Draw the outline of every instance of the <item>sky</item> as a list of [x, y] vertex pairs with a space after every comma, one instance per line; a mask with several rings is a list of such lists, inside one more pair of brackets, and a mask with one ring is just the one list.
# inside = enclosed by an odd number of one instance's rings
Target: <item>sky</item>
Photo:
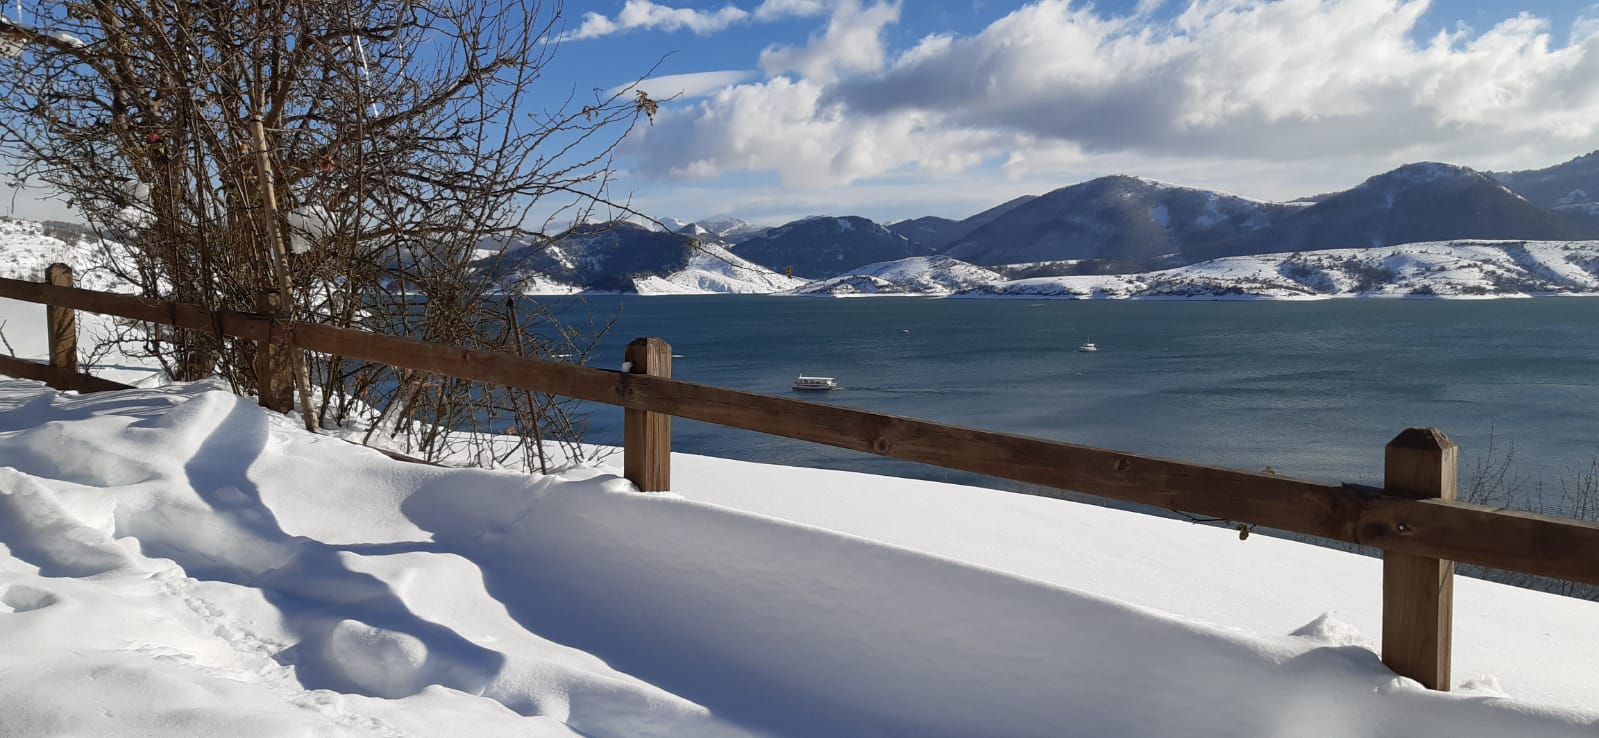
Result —
[[[813, 214], [860, 215], [884, 222], [928, 215], [963, 218], [1016, 196], [1040, 193], [1107, 174], [1126, 173], [1273, 201], [1345, 189], [1373, 175], [1408, 162], [1434, 160], [1493, 170], [1543, 168], [1599, 148], [1599, 3], [1576, 0], [1125, 0], [1094, 3], [1060, 0], [590, 0], [565, 3], [559, 50], [538, 94], [553, 104], [575, 90], [614, 89], [649, 75], [641, 87], [664, 103], [653, 122], [632, 134], [620, 149], [610, 195], [654, 216], [693, 220], [726, 214], [769, 225]], [[25, 196], [13, 210], [28, 216]]]
[[678, 95], [624, 150], [624, 186], [645, 211], [689, 220], [726, 213], [771, 224], [810, 214], [861, 215], [883, 221], [930, 215], [963, 218], [1018, 195], [1037, 194], [1106, 174], [1127, 173], [1276, 201], [1341, 189], [1409, 161], [1440, 160], [1483, 169], [1542, 168], [1599, 148], [1599, 5], [1577, 0], [1192, 0], [1120, 0], [1116, 2], [872, 0], [602, 0], [573, 7], [562, 54], [617, 85], [660, 58], [658, 77], [642, 86], [657, 98]]

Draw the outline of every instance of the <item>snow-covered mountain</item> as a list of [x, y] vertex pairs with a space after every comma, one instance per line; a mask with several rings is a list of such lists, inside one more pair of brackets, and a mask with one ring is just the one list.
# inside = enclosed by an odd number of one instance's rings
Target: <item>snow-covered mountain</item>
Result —
[[769, 230], [768, 226], [752, 224], [738, 218], [723, 215], [704, 219], [693, 223], [706, 231], [713, 234], [730, 243], [737, 243], [742, 240]]
[[866, 265], [839, 276], [806, 284], [793, 291], [797, 294], [847, 296], [871, 295], [943, 296], [1005, 281], [1001, 275], [993, 271], [945, 256], [923, 256]]
[[653, 275], [634, 278], [634, 291], [642, 295], [683, 294], [746, 294], [769, 293], [788, 290], [804, 284], [804, 280], [780, 274], [735, 255], [722, 245], [702, 242], [698, 245], [684, 268], [665, 275]]
[[1020, 204], [950, 243], [941, 253], [977, 264], [994, 265], [1069, 259], [1094, 259], [1131, 265], [1154, 265], [1164, 260], [1193, 261], [1189, 254], [1208, 243], [1235, 241], [1243, 235], [1266, 228], [1295, 208], [1212, 191], [1186, 187], [1118, 174], [1062, 188]]
[[1560, 164], [1542, 169], [1500, 173], [1490, 173], [1494, 178], [1535, 204], [1558, 211], [1599, 220], [1599, 150]]
[[1268, 228], [1208, 247], [1205, 256], [1267, 253], [1294, 250], [1363, 247], [1464, 239], [1570, 240], [1599, 238], [1599, 227], [1535, 205], [1482, 172], [1442, 163], [1415, 163], [1372, 177], [1358, 186], [1289, 213]]
[[937, 216], [926, 216], [918, 218], [889, 223], [886, 227], [891, 231], [930, 248], [937, 249], [961, 232], [961, 222]]
[[1289, 299], [1362, 296], [1381, 297], [1518, 297], [1549, 294], [1599, 294], [1599, 242], [1460, 241], [1422, 243], [1362, 249], [1342, 249], [1227, 257], [1171, 269], [1136, 274], [1046, 277], [999, 282], [965, 291], [962, 296], [1090, 298]]
[[1059, 189], [1035, 198], [1013, 201], [957, 224], [939, 218], [919, 218], [894, 225], [895, 230], [934, 246], [937, 252], [973, 263], [993, 266], [1047, 261], [1088, 260], [1081, 268], [1105, 273], [1195, 262], [1215, 257], [1314, 249], [1353, 248], [1463, 239], [1581, 240], [1599, 238], [1599, 156], [1599, 152], [1544, 170], [1491, 175], [1454, 165], [1431, 162], [1409, 164], [1372, 177], [1354, 188], [1286, 203], [1261, 202], [1229, 194], [1122, 175], [1104, 177]]
[[479, 261], [478, 267], [511, 289], [526, 294], [565, 294], [582, 291], [657, 294], [769, 292], [792, 288], [804, 282], [781, 275], [732, 254], [719, 242], [697, 236], [654, 230], [628, 222], [582, 225], [551, 239], [526, 239]]
[[868, 219], [853, 216], [841, 217], [818, 216], [792, 222], [739, 242], [734, 250], [738, 255], [772, 269], [811, 279], [827, 278], [872, 263], [930, 254], [931, 250]]

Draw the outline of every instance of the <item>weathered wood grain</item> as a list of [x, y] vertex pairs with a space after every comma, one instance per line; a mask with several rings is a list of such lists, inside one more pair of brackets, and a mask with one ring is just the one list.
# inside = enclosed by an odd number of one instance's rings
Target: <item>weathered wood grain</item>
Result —
[[[1430, 689], [1447, 691], [1451, 684], [1451, 657], [1454, 561], [1391, 550], [1384, 550], [1382, 661], [1397, 673], [1414, 679]], [[1452, 501], [1456, 495], [1458, 447], [1438, 429], [1410, 428], [1397, 435], [1385, 448], [1385, 492], [1391, 496]]]
[[[664, 413], [629, 408], [624, 410], [624, 475], [642, 491], [649, 492], [670, 490], [671, 416]], [[626, 349], [625, 356], [631, 374], [667, 378], [671, 377], [671, 348], [665, 341], [657, 338], [640, 338], [630, 342]]]
[[[76, 311], [70, 308], [52, 305], [47, 307], [47, 337], [49, 349], [49, 362], [51, 366], [69, 373], [77, 373], [78, 365]], [[70, 265], [55, 263], [46, 268], [45, 281], [51, 285], [72, 288], [74, 281], [74, 276]]]
[[264, 339], [272, 323], [268, 317], [224, 310], [215, 319], [211, 312], [199, 306], [179, 304], [154, 299], [93, 291], [0, 277], [0, 297], [111, 315], [194, 330], [214, 332], [220, 327], [223, 334], [254, 340]]
[[13, 377], [41, 381], [53, 388], [61, 390], [69, 390], [87, 393], [92, 392], [132, 389], [132, 386], [85, 374], [68, 371], [63, 369], [10, 356], [0, 356], [0, 374]]
[[[291, 354], [293, 350], [288, 341], [289, 336], [286, 330], [270, 330], [268, 339], [257, 342], [255, 358], [258, 403], [269, 410], [282, 413], [294, 411], [295, 388]], [[266, 316], [282, 316], [285, 312], [281, 290], [262, 290], [257, 296], [257, 311]]]

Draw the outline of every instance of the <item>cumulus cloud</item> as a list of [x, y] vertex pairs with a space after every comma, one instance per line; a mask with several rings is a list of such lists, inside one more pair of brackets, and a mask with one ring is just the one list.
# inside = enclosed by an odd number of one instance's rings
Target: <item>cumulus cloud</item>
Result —
[[962, 171], [1001, 151], [994, 136], [985, 132], [954, 129], [939, 125], [934, 116], [915, 111], [857, 119], [847, 117], [840, 106], [823, 101], [824, 87], [808, 80], [778, 77], [759, 84], [740, 85], [722, 90], [696, 105], [658, 116], [654, 126], [629, 144], [642, 172], [653, 175], [689, 178], [713, 177], [734, 170], [776, 172], [787, 186], [802, 188], [834, 186], [897, 170], [939, 175]]
[[755, 18], [761, 20], [772, 20], [790, 17], [808, 17], [821, 15], [826, 13], [833, 4], [827, 0], [765, 0], [754, 11]]
[[1599, 134], [1599, 37], [1553, 48], [1546, 22], [1523, 14], [1506, 20], [1474, 38], [1455, 31], [1418, 44], [1411, 36], [1426, 0], [1195, 0], [1172, 21], [1153, 25], [1132, 17], [1107, 17], [1060, 0], [1040, 0], [997, 21], [975, 36], [902, 55], [885, 74], [846, 80], [830, 93], [856, 115], [876, 115], [907, 110], [938, 111], [952, 124], [1009, 130], [1078, 144], [1086, 150], [1302, 158], [1373, 147], [1394, 148], [1489, 130], [1505, 134], [1537, 134], [1576, 139]]
[[585, 13], [581, 24], [577, 29], [566, 34], [564, 38], [571, 40], [589, 39], [624, 31], [641, 29], [670, 31], [687, 30], [702, 35], [718, 32], [751, 16], [749, 12], [730, 4], [714, 11], [708, 11], [659, 5], [649, 0], [628, 0], [615, 19], [593, 12]]
[[794, 71], [806, 79], [822, 83], [832, 82], [840, 73], [876, 72], [884, 66], [886, 56], [881, 36], [884, 28], [899, 19], [900, 7], [898, 2], [880, 2], [864, 7], [856, 0], [842, 0], [834, 11], [825, 30], [812, 36], [805, 46], [775, 46], [766, 48], [760, 55], [760, 66], [769, 76]]
[[1459, 29], [1417, 39], [1416, 30], [1427, 0], [1192, 0], [1152, 21], [1158, 2], [1146, 0], [1125, 15], [1106, 15], [1091, 5], [1057, 0], [1033, 1], [971, 35], [937, 34], [893, 53], [884, 48], [885, 29], [899, 19], [898, 3], [840, 0], [826, 25], [803, 46], [767, 48], [760, 57], [767, 81], [733, 87], [662, 116], [648, 138], [638, 171], [656, 177], [713, 177], [732, 172], [775, 172], [787, 186], [830, 186], [911, 172], [939, 174], [1000, 162], [1014, 176], [1035, 176], [1047, 170], [1083, 172], [1106, 162], [1240, 162], [1239, 167], [1331, 157], [1365, 166], [1382, 162], [1438, 158], [1479, 166], [1500, 164], [1513, 153], [1521, 166], [1543, 165], [1599, 145], [1599, 15], [1588, 11], [1565, 33], [1528, 14], [1508, 18], [1481, 32]]
[[828, 10], [829, 4], [823, 0], [765, 0], [751, 12], [733, 5], [726, 5], [714, 11], [709, 11], [660, 5], [650, 0], [628, 0], [614, 19], [600, 13], [586, 12], [579, 27], [563, 36], [566, 40], [582, 40], [633, 30], [652, 30], [669, 31], [688, 30], [699, 35], [707, 35], [722, 31], [735, 24], [751, 20], [769, 21], [782, 18], [820, 15]]

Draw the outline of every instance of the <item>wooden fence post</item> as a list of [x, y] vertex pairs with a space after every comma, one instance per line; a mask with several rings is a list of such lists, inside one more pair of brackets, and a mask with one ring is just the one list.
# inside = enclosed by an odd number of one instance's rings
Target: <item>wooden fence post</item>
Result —
[[[49, 347], [49, 362], [51, 367], [70, 373], [76, 373], [78, 369], [78, 357], [76, 339], [75, 309], [50, 305], [47, 309], [47, 332]], [[73, 269], [62, 262], [49, 265], [45, 272], [45, 281], [52, 285], [70, 287], [74, 286]]]
[[[268, 329], [268, 337], [256, 343], [255, 369], [257, 384], [258, 404], [274, 412], [292, 412], [294, 408], [294, 383], [291, 350], [280, 329], [275, 326]], [[257, 296], [257, 312], [275, 319], [283, 318], [283, 293], [276, 289], [261, 290]]]
[[[1383, 598], [1382, 661], [1397, 674], [1415, 679], [1430, 690], [1450, 690], [1454, 561], [1383, 551]], [[1456, 493], [1458, 447], [1437, 428], [1410, 428], [1400, 433], [1386, 446], [1384, 486], [1387, 494], [1418, 499], [1440, 498], [1454, 501]], [[1400, 534], [1407, 530], [1405, 522], [1398, 523]]]
[[[644, 492], [664, 491], [670, 489], [670, 458], [671, 442], [670, 415], [633, 409], [624, 409], [624, 476]], [[671, 374], [671, 349], [669, 344], [659, 338], [638, 338], [628, 344], [624, 358], [630, 365], [629, 373], [670, 378]]]

